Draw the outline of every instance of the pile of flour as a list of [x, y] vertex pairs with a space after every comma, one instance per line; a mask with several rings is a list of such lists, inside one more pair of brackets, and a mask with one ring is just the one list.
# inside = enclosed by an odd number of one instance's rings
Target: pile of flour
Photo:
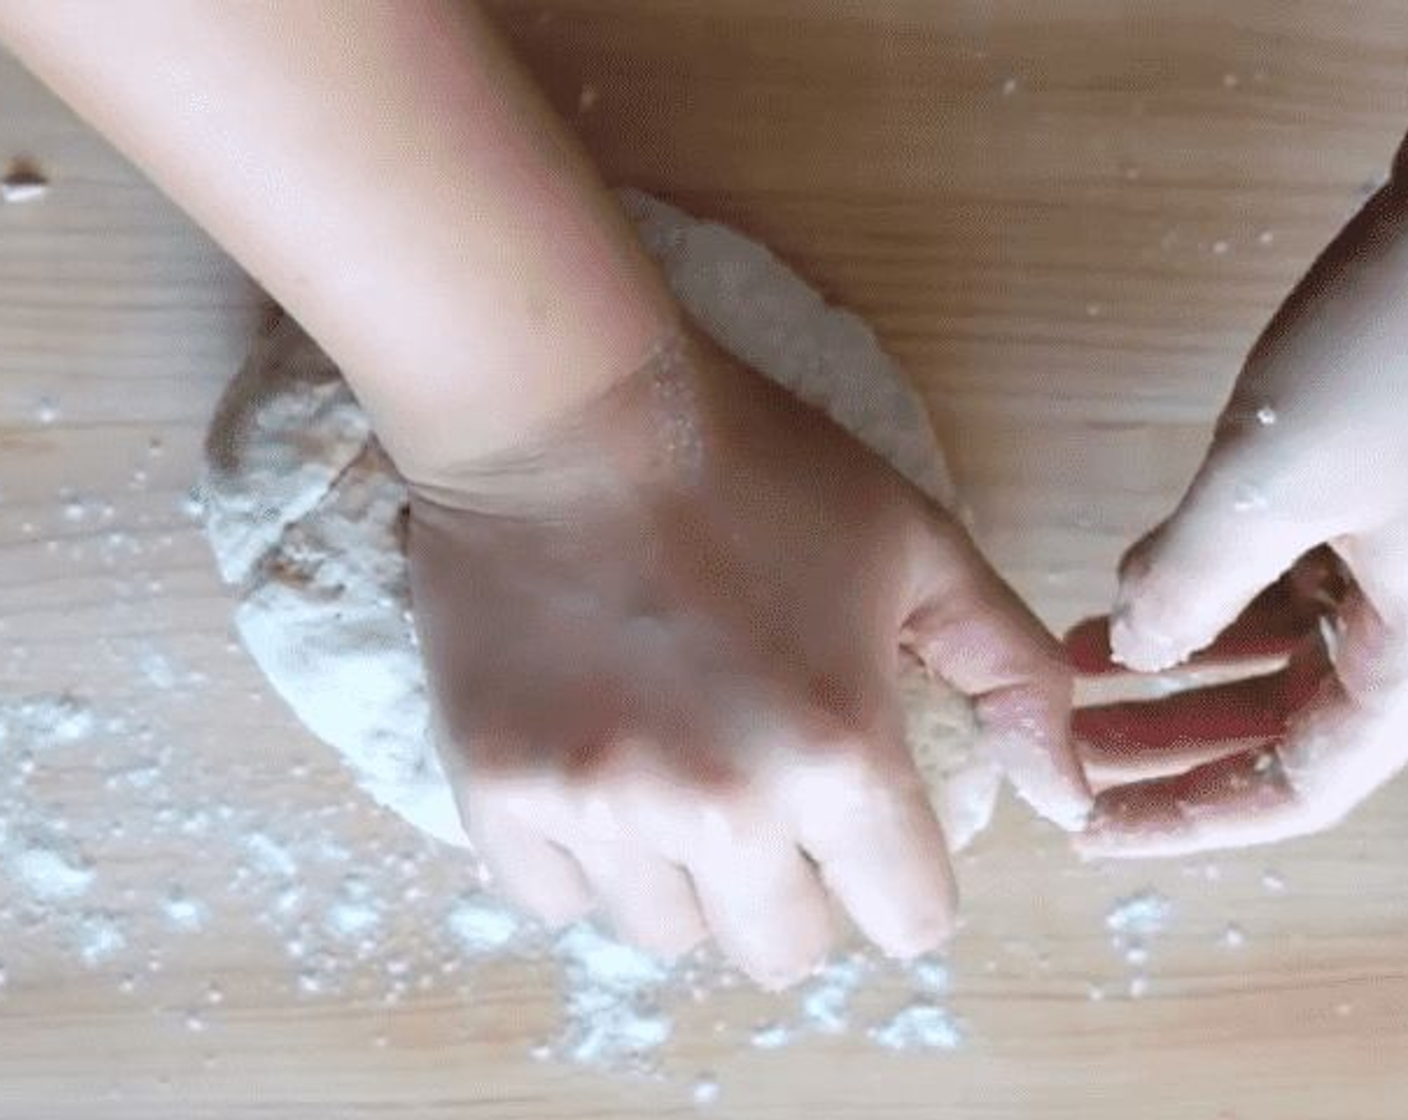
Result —
[[[206, 468], [198, 490], [207, 532], [224, 579], [241, 590], [235, 623], [242, 640], [279, 694], [317, 737], [335, 747], [368, 795], [424, 832], [455, 846], [468, 845], [429, 734], [429, 700], [413, 627], [401, 532], [407, 493], [336, 367], [290, 318], [279, 318], [262, 335], [221, 401], [208, 436]], [[922, 404], [862, 320], [832, 306], [762, 246], [725, 227], [697, 220], [640, 192], [623, 192], [622, 202], [687, 312], [726, 350], [821, 410], [884, 457], [939, 504], [954, 508], [954, 489]], [[902, 682], [912, 749], [953, 847], [961, 848], [989, 823], [999, 787], [999, 771], [975, 750], [977, 735], [969, 701], [915, 671]]]

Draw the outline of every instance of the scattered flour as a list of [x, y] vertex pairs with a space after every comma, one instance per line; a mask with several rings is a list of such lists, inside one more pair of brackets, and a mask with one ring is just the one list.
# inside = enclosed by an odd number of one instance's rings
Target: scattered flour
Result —
[[93, 870], [51, 848], [41, 847], [28, 847], [20, 850], [9, 859], [9, 870], [39, 902], [50, 902], [79, 897], [88, 891], [95, 877]]
[[964, 1033], [960, 1024], [944, 1006], [924, 998], [911, 1003], [898, 1011], [886, 1021], [871, 1028], [867, 1036], [882, 1047], [893, 1050], [957, 1050], [964, 1042]]
[[84, 915], [76, 928], [76, 944], [79, 956], [86, 966], [95, 967], [108, 961], [126, 947], [127, 939], [114, 915], [103, 912], [93, 912]]
[[[1129, 976], [1126, 987], [1127, 996], [1133, 1000], [1140, 1000], [1148, 993], [1150, 982], [1143, 970], [1151, 960], [1148, 940], [1164, 932], [1173, 913], [1173, 904], [1166, 896], [1152, 889], [1145, 889], [1116, 900], [1105, 916], [1105, 925], [1111, 932], [1111, 946], [1134, 972]], [[1100, 998], [1105, 994], [1101, 989]]]
[[381, 915], [377, 907], [366, 902], [342, 900], [334, 904], [328, 912], [326, 926], [338, 939], [351, 940], [364, 937], [375, 929], [380, 923]]
[[[207, 469], [198, 491], [206, 529], [224, 579], [241, 588], [235, 623], [244, 643], [281, 696], [316, 735], [336, 748], [368, 795], [433, 837], [461, 847], [468, 844], [432, 744], [423, 671], [415, 642], [400, 531], [407, 495], [335, 366], [290, 320], [284, 317], [264, 334], [221, 402], [207, 440]], [[723, 226], [699, 221], [635, 191], [624, 194], [624, 204], [681, 301], [722, 346], [832, 417], [887, 458], [936, 502], [954, 508], [956, 496], [922, 404], [866, 326], [854, 315], [832, 307], [766, 250]], [[915, 673], [902, 684], [912, 746], [954, 848], [962, 848], [991, 818], [1000, 783], [996, 762], [975, 750], [977, 730], [968, 701]]]
[[1149, 936], [1161, 932], [1165, 927], [1172, 913], [1172, 902], [1166, 897], [1155, 890], [1144, 890], [1117, 900], [1106, 916], [1105, 921], [1107, 928], [1116, 933], [1140, 936]]
[[873, 971], [872, 962], [866, 954], [857, 952], [825, 965], [814, 979], [802, 988], [800, 999], [801, 1016], [803, 1024], [818, 1032], [830, 1034], [842, 1034], [849, 1028], [850, 1003], [863, 982]]
[[508, 946], [519, 933], [522, 922], [509, 907], [489, 896], [472, 896], [458, 900], [447, 915], [446, 925], [457, 944], [468, 954], [475, 955], [495, 952]]
[[264, 833], [256, 833], [245, 838], [245, 847], [252, 863], [257, 867], [270, 874], [286, 878], [292, 878], [298, 870], [297, 865], [287, 848]]
[[[670, 967], [583, 922], [554, 937], [479, 889], [476, 870], [460, 856], [416, 835], [393, 829], [389, 841], [366, 842], [364, 807], [356, 799], [309, 808], [301, 792], [290, 790], [287, 807], [226, 802], [228, 776], [201, 765], [197, 753], [173, 747], [158, 728], [131, 712], [121, 720], [102, 718], [85, 702], [70, 698], [47, 709], [61, 728], [75, 711], [87, 712], [86, 729], [70, 746], [120, 793], [135, 844], [173, 860], [164, 885], [124, 877], [141, 862], [89, 860], [81, 852], [107, 855], [111, 835], [75, 835], [59, 802], [43, 800], [43, 771], [24, 778], [0, 771], [0, 929], [4, 929], [6, 979], [23, 976], [31, 951], [22, 948], [29, 933], [84, 967], [111, 974], [115, 992], [139, 1000], [173, 959], [219, 931], [223, 940], [245, 919], [276, 937], [288, 961], [290, 989], [303, 999], [370, 998], [390, 1006], [448, 984], [472, 1008], [475, 969], [506, 957], [552, 960], [561, 974], [560, 1026], [537, 1054], [593, 1068], [654, 1072], [667, 1060], [677, 1004], [710, 999], [736, 982], [736, 974], [705, 953]], [[797, 992], [778, 997], [779, 1019], [752, 1037], [757, 1048], [781, 1048], [809, 1035], [850, 1033], [853, 999], [875, 978], [907, 984], [906, 1000], [924, 1004], [857, 1036], [883, 1046], [933, 1045], [948, 969], [938, 956], [898, 965], [859, 951], [838, 956]], [[227, 990], [243, 983], [236, 975], [201, 980], [157, 1010], [186, 1031], [219, 1037]], [[713, 1075], [701, 1075], [689, 1095], [697, 1106], [712, 1104], [719, 1090]], [[100, 742], [104, 730], [127, 752], [114, 760]], [[25, 734], [53, 739], [52, 729], [27, 726]], [[13, 738], [0, 751], [1, 760], [20, 748]]]
[[796, 1033], [794, 1029], [785, 1024], [776, 1022], [770, 1022], [759, 1025], [750, 1036], [750, 1044], [755, 1048], [765, 1050], [781, 1049], [791, 1044], [796, 1039]]
[[565, 982], [565, 1024], [561, 1035], [551, 1046], [552, 1053], [576, 1064], [647, 1069], [656, 1053], [672, 1035], [673, 1021], [659, 1003], [670, 972], [662, 963], [643, 952], [610, 939], [589, 924], [580, 922], [559, 936], [553, 952], [562, 964]]
[[697, 1076], [691, 1088], [691, 1102], [698, 1107], [708, 1107], [717, 1102], [721, 1092], [719, 1083], [713, 1075], [708, 1073]]
[[173, 929], [183, 932], [192, 933], [201, 930], [205, 925], [209, 917], [209, 907], [199, 899], [191, 897], [179, 888], [175, 888], [162, 900], [161, 908], [166, 920]]
[[24, 748], [33, 749], [74, 743], [91, 735], [96, 728], [96, 720], [90, 707], [67, 694], [40, 694], [7, 700], [0, 698], [0, 749], [12, 742], [19, 742]]

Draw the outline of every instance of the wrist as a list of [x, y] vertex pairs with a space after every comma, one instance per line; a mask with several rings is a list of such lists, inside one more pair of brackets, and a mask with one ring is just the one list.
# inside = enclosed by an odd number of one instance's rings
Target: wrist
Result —
[[693, 484], [701, 475], [718, 416], [724, 370], [713, 344], [681, 325], [659, 338], [644, 361], [593, 398], [567, 409], [504, 446], [485, 452], [471, 448], [417, 473], [402, 471], [416, 496], [443, 506], [487, 514], [554, 517], [580, 500], [634, 502]]

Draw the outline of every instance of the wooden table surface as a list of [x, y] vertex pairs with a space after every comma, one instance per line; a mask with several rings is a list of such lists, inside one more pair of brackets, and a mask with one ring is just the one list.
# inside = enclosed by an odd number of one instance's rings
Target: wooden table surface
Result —
[[[40, 757], [38, 771], [19, 784], [21, 741], [0, 742], [0, 786], [48, 807], [118, 907], [178, 882], [214, 908], [198, 936], [134, 939], [110, 960], [84, 966], [55, 926], [0, 881], [0, 1118], [628, 1117], [691, 1114], [690, 1081], [707, 1068], [722, 1088], [712, 1113], [728, 1117], [1199, 1118], [1203, 1120], [1399, 1120], [1408, 1083], [1408, 799], [1400, 782], [1331, 835], [1261, 851], [1158, 866], [1085, 867], [1011, 805], [962, 867], [968, 923], [954, 948], [952, 1008], [969, 1032], [956, 1053], [885, 1053], [854, 1032], [765, 1053], [747, 1044], [748, 1029], [792, 1004], [736, 990], [684, 1008], [660, 1078], [631, 1078], [531, 1059], [559, 1004], [549, 971], [534, 962], [487, 966], [388, 1001], [358, 991], [300, 992], [287, 945], [252, 917], [228, 831], [261, 820], [337, 838], [344, 867], [416, 845], [399, 826], [360, 801], [324, 750], [302, 733], [229, 640], [229, 600], [182, 505], [209, 409], [247, 340], [256, 294], [234, 266], [139, 176], [7, 58], [0, 57], [0, 160], [30, 156], [53, 180], [45, 200], [0, 207], [0, 700], [68, 690], [111, 719], [88, 742]], [[1044, 5], [998, 0], [515, 0], [497, 5], [505, 27], [609, 174], [759, 235], [835, 300], [865, 314], [926, 394], [994, 559], [1057, 627], [1105, 603], [1120, 549], [1167, 510], [1195, 463], [1246, 346], [1298, 273], [1380, 176], [1408, 119], [1408, 7], [1395, 0], [1070, 0]], [[1175, 903], [1169, 930], [1153, 942], [1144, 999], [1125, 995], [1132, 968], [1114, 952], [1102, 918], [1118, 895], [1155, 886]], [[159, 759], [169, 800], [133, 793], [121, 767]], [[418, 864], [429, 896], [457, 881], [455, 860], [440, 854]], [[185, 796], [219, 812], [173, 827]], [[410, 900], [400, 916], [413, 933], [432, 904]], [[1222, 944], [1228, 922], [1246, 932], [1242, 947]]]

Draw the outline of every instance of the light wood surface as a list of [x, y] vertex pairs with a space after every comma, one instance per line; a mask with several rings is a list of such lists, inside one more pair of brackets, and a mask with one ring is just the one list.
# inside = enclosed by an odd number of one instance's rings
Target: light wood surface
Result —
[[[853, 1034], [764, 1053], [745, 1044], [751, 1024], [786, 1012], [789, 1001], [730, 991], [683, 1010], [662, 1080], [629, 1079], [531, 1060], [558, 1002], [545, 969], [528, 963], [493, 966], [387, 1005], [377, 998], [300, 995], [282, 949], [226, 891], [228, 836], [143, 845], [145, 803], [104, 788], [104, 769], [163, 745], [190, 792], [295, 821], [328, 803], [355, 862], [407, 843], [398, 826], [366, 808], [228, 642], [229, 601], [181, 504], [211, 404], [241, 355], [256, 297], [239, 272], [143, 180], [6, 58], [0, 56], [0, 159], [30, 155], [54, 181], [47, 199], [0, 208], [0, 697], [72, 689], [125, 722], [92, 746], [105, 767], [71, 764], [41, 778], [91, 856], [134, 890], [180, 879], [222, 902], [206, 932], [161, 949], [163, 970], [124, 995], [117, 965], [81, 968], [0, 890], [0, 1118], [626, 1117], [690, 1114], [689, 1080], [708, 1068], [722, 1084], [714, 1114], [729, 1117], [1197, 1118], [1203, 1120], [1399, 1120], [1408, 1083], [1408, 802], [1400, 782], [1328, 837], [1189, 864], [1091, 869], [1011, 806], [962, 868], [968, 923], [954, 950], [953, 1008], [970, 1032], [958, 1053], [890, 1055]], [[614, 182], [638, 185], [760, 236], [836, 300], [865, 314], [926, 393], [994, 559], [1057, 627], [1104, 605], [1118, 552], [1168, 509], [1193, 467], [1244, 350], [1281, 295], [1381, 173], [1408, 120], [1408, 7], [1396, 1], [1069, 0], [1043, 5], [992, 0], [555, 0], [551, 3], [500, 3], [502, 22]], [[1146, 884], [1161, 887], [1177, 906], [1169, 931], [1155, 942], [1145, 999], [1121, 995], [1132, 970], [1112, 951], [1102, 917], [1115, 897]], [[182, 1012], [213, 979], [228, 995], [196, 1033], [182, 1027]], [[161, 689], [140, 666], [154, 647], [188, 678]], [[61, 512], [65, 486], [100, 507], [76, 524]], [[454, 879], [452, 859], [426, 862], [427, 890]], [[101, 547], [113, 530], [139, 542], [130, 560]], [[1247, 933], [1240, 950], [1218, 943], [1229, 921]]]

